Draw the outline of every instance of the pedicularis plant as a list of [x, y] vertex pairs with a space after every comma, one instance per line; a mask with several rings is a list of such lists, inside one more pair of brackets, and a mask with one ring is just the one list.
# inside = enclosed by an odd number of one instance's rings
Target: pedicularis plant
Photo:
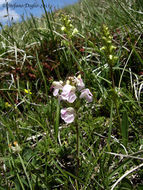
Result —
[[114, 77], [113, 68], [116, 63], [118, 59], [117, 55], [116, 57], [116, 51], [115, 53], [116, 47], [113, 43], [112, 41], [113, 37], [110, 33], [109, 28], [105, 25], [103, 25], [103, 29], [102, 31], [103, 35], [102, 33], [103, 46], [100, 48], [101, 52], [103, 52], [108, 64], [110, 68], [110, 72], [112, 84], [112, 87], [115, 88], [115, 84]]
[[73, 37], [77, 34], [78, 34], [78, 32], [77, 28], [74, 27], [70, 18], [68, 15], [62, 15], [61, 19], [62, 25], [61, 29], [62, 33], [66, 35], [67, 40], [62, 40], [61, 44], [64, 45], [69, 46]]
[[110, 32], [108, 27], [105, 25], [103, 25], [102, 31], [102, 35], [103, 45], [100, 49], [100, 50], [103, 54], [108, 64], [109, 68], [109, 77], [111, 81], [111, 88], [110, 90], [112, 98], [113, 101], [115, 106], [118, 119], [118, 121], [121, 129], [121, 122], [119, 110], [118, 99], [118, 94], [120, 89], [117, 89], [116, 85], [115, 84], [114, 73], [114, 69], [113, 69], [116, 64], [118, 60], [117, 52], [115, 50], [118, 48], [114, 45], [113, 41], [113, 37]]
[[83, 99], [88, 103], [92, 102], [93, 100], [93, 96], [89, 89], [84, 87], [86, 86], [85, 85], [81, 77], [81, 75], [76, 76], [72, 77], [68, 77], [68, 78], [65, 82], [61, 81], [54, 81], [52, 85], [53, 91], [53, 95], [58, 98], [59, 103], [62, 104], [62, 103], [66, 103], [67, 107], [62, 108], [60, 112], [61, 112], [61, 118], [66, 122], [64, 123], [71, 124], [73, 121], [76, 127], [77, 143], [76, 149], [77, 147], [77, 177], [78, 175], [78, 169], [80, 164], [79, 161], [80, 146], [79, 143], [79, 128], [76, 121], [78, 118], [78, 111], [81, 106], [81, 99]]

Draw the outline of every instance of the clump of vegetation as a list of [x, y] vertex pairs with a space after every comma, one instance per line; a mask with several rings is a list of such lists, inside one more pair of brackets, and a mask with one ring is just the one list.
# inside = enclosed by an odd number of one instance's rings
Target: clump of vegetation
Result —
[[143, 132], [142, 128], [143, 122], [143, 37], [142, 32], [143, 28], [142, 23], [143, 6], [140, 0], [136, 1], [135, 0], [129, 1], [124, 0], [120, 1], [83, 0], [76, 4], [51, 13], [47, 13], [43, 0], [42, 0], [45, 13], [40, 19], [32, 17], [20, 23], [16, 23], [9, 27], [2, 27], [0, 34], [0, 77], [1, 81], [0, 86], [0, 178], [0, 189], [62, 189], [95, 189], [99, 190], [130, 189], [135, 189], [139, 190], [143, 189], [143, 137]]

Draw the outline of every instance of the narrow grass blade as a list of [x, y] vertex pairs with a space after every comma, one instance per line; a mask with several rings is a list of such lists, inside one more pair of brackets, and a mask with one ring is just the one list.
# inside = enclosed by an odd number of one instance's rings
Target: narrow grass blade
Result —
[[123, 114], [122, 121], [121, 130], [122, 140], [125, 147], [127, 147], [128, 139], [128, 130], [129, 126], [128, 117], [127, 111], [124, 111]]
[[108, 136], [108, 150], [110, 150], [110, 146], [111, 136], [112, 128], [113, 114], [113, 102], [112, 100], [111, 106], [110, 119], [109, 129]]
[[27, 178], [30, 190], [32, 190], [32, 187], [29, 176], [26, 170], [26, 168], [22, 158], [20, 154], [18, 154], [19, 158], [23, 168], [25, 174]]
[[48, 92], [46, 80], [45, 75], [44, 76], [42, 65], [41, 65], [38, 57], [38, 53], [36, 52], [37, 63], [39, 67], [39, 69], [42, 75], [45, 87], [45, 91], [47, 96], [48, 96]]
[[58, 137], [59, 123], [60, 115], [60, 105], [57, 101], [56, 117], [55, 118], [55, 126], [54, 124], [55, 136], [57, 140]]
[[42, 0], [42, 4], [44, 9], [47, 21], [48, 27], [49, 27], [52, 39], [54, 40], [53, 30], [51, 24], [49, 16], [46, 10], [46, 6], [45, 5], [44, 0]]

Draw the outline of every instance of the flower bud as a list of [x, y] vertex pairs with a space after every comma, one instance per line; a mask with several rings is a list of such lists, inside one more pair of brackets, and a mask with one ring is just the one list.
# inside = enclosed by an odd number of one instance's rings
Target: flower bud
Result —
[[113, 42], [111, 40], [107, 40], [107, 43], [110, 44]]
[[72, 36], [76, 35], [77, 33], [78, 35], [78, 31], [77, 28], [74, 28], [73, 33], [72, 31]]
[[107, 38], [104, 36], [101, 38], [106, 41], [107, 41]]
[[62, 26], [61, 29], [61, 31], [66, 31], [66, 27], [64, 26]]
[[113, 60], [113, 55], [109, 55], [109, 59], [112, 60]]
[[112, 45], [110, 47], [110, 52], [111, 52], [116, 49], [116, 47]]
[[100, 51], [102, 51], [106, 49], [106, 47], [104, 46], [100, 48]]

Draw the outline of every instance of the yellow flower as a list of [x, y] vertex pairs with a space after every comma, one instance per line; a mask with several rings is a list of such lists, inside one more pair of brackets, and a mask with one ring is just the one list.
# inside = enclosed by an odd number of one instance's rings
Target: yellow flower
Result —
[[6, 101], [5, 106], [6, 108], [10, 108], [12, 105], [7, 102]]
[[16, 146], [19, 144], [17, 143], [19, 142], [15, 141], [12, 143]]
[[29, 90], [25, 89], [24, 88], [24, 92], [27, 94], [32, 94], [32, 92], [28, 89]]

